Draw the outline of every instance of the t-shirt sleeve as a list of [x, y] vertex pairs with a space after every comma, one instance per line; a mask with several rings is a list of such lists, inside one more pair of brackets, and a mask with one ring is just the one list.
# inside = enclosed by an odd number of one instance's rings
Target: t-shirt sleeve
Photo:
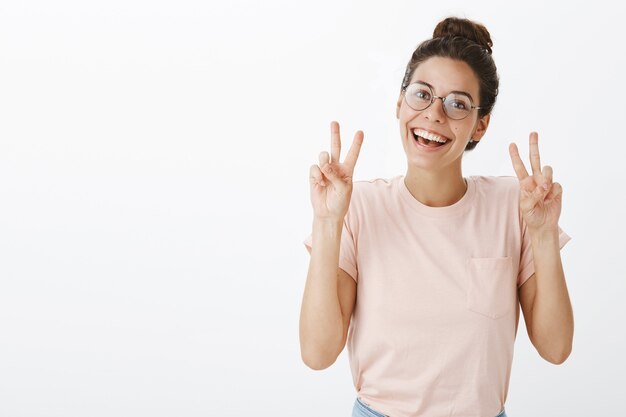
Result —
[[[339, 267], [347, 273], [358, 283], [358, 275], [356, 259], [355, 237], [347, 221], [348, 215], [344, 218], [340, 243], [339, 263]], [[312, 233], [310, 233], [303, 242], [310, 255], [312, 248]]]
[[[520, 268], [518, 276], [518, 288], [535, 273], [533, 259], [532, 245], [530, 235], [525, 221], [522, 217], [521, 224], [522, 222], [522, 240], [520, 260]], [[561, 227], [557, 226], [559, 234], [559, 248], [562, 249], [571, 238]]]

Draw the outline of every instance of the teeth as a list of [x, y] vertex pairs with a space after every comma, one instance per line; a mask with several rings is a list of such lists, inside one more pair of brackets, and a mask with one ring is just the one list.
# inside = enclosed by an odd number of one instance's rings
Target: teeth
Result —
[[421, 129], [413, 129], [414, 136], [415, 135], [417, 135], [430, 140], [438, 142], [443, 143], [447, 142], [447, 139], [442, 137], [423, 130]]

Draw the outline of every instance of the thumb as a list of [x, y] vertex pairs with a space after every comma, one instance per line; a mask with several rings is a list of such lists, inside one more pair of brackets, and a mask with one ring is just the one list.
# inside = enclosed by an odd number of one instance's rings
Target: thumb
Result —
[[535, 207], [538, 203], [543, 202], [548, 191], [541, 185], [540, 185], [535, 188], [535, 189], [531, 195], [531, 197], [532, 207], [529, 208]]
[[340, 176], [338, 172], [336, 167], [333, 167], [331, 163], [328, 163], [323, 169], [323, 171], [325, 175], [335, 187], [336, 188], [340, 189], [344, 187], [344, 182]]

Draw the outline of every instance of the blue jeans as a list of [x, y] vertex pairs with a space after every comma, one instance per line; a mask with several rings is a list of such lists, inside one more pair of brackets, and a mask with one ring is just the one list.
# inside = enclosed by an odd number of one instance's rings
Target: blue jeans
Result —
[[[371, 408], [363, 402], [357, 396], [352, 412], [352, 417], [389, 417]], [[495, 417], [507, 417], [504, 409]]]

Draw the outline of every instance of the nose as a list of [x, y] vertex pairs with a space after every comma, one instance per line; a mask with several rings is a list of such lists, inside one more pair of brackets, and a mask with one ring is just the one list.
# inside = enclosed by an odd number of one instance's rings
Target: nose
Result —
[[444, 108], [443, 97], [434, 96], [434, 101], [428, 108], [423, 111], [424, 115], [428, 120], [435, 121], [441, 123], [445, 120], [446, 116]]

